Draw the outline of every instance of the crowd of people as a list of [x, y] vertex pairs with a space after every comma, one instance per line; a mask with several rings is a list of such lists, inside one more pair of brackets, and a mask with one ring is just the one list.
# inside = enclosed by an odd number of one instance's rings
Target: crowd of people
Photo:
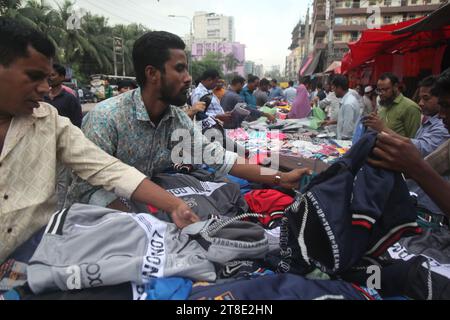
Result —
[[[173, 157], [178, 141], [174, 141], [173, 133], [182, 128], [192, 139], [192, 146], [200, 146], [202, 153], [211, 155], [209, 163], [204, 159], [195, 165], [205, 164], [220, 175], [229, 175], [252, 182], [287, 189], [297, 189], [302, 179], [311, 174], [311, 168], [297, 169], [287, 172], [261, 168], [224, 147], [221, 141], [208, 141], [203, 134], [211, 128], [223, 130], [237, 128], [245, 121], [266, 117], [268, 122], [277, 122], [276, 114], [261, 108], [271, 101], [285, 100], [291, 107], [288, 119], [306, 119], [315, 107], [324, 110], [327, 116], [322, 126], [336, 131], [338, 139], [355, 140], [358, 126], [379, 132], [370, 162], [374, 167], [401, 172], [409, 179], [420, 204], [435, 213], [450, 217], [450, 184], [448, 180], [450, 173], [450, 69], [437, 76], [431, 76], [420, 82], [416, 102], [404, 96], [400, 90], [398, 77], [391, 73], [383, 74], [375, 85], [351, 89], [346, 75], [335, 75], [327, 85], [313, 84], [309, 78], [300, 78], [297, 88], [292, 80], [287, 89], [282, 90], [275, 79], [261, 79], [252, 75], [245, 79], [238, 75], [228, 84], [220, 80], [219, 70], [208, 70], [204, 72], [196, 87], [189, 96], [192, 80], [189, 74], [184, 42], [177, 36], [167, 32], [149, 32], [136, 41], [133, 50], [133, 62], [139, 88], [131, 90], [131, 84], [120, 87], [121, 94], [103, 101], [83, 118], [79, 101], [62, 87], [66, 70], [54, 63], [55, 47], [44, 35], [11, 19], [0, 17], [0, 216], [0, 264], [33, 235], [48, 223], [55, 211], [74, 203], [82, 203], [124, 212], [151, 213], [150, 206], [169, 214], [159, 217], [183, 229], [203, 219], [185, 202], [152, 181], [153, 177], [174, 165]], [[63, 192], [56, 192], [60, 181], [66, 186]]]

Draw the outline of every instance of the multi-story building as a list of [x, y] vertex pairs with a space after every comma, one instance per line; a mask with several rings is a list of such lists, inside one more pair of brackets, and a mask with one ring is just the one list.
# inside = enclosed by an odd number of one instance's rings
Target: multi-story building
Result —
[[215, 13], [200, 12], [196, 12], [193, 19], [193, 27], [194, 39], [203, 41], [207, 41], [212, 42], [212, 41], [221, 42], [235, 42], [235, 35], [234, 18], [229, 16], [219, 15]]
[[289, 79], [293, 80], [297, 79], [298, 75], [298, 71], [300, 67], [301, 62], [305, 54], [307, 48], [306, 43], [307, 40], [305, 36], [307, 30], [305, 22], [300, 21], [295, 27], [292, 32], [292, 42], [289, 48], [291, 51], [290, 55], [286, 57], [285, 73], [285, 77]]
[[251, 61], [245, 61], [244, 66], [244, 73], [246, 76], [250, 74], [256, 75], [255, 74], [256, 65], [255, 62]]
[[254, 75], [260, 78], [263, 78], [264, 76], [264, 66], [261, 64], [255, 66]]
[[225, 58], [230, 55], [234, 56], [236, 67], [232, 70], [227, 70], [228, 63], [224, 62], [224, 73], [237, 73], [244, 76], [245, 49], [245, 45], [235, 41], [235, 36], [234, 19], [235, 18], [214, 13], [202, 12], [195, 12], [193, 20], [193, 41], [191, 45], [192, 59], [195, 60], [200, 60], [206, 56], [208, 52], [220, 53]]
[[273, 79], [277, 79], [278, 80], [280, 79], [282, 75], [281, 70], [281, 66], [279, 65], [274, 65], [270, 67], [269, 71], [265, 72], [265, 77]]
[[302, 47], [298, 46], [300, 47], [298, 47], [291, 51], [291, 53], [286, 59], [285, 76], [287, 79], [295, 81], [298, 77], [298, 74], [302, 60], [304, 51]]
[[195, 39], [192, 45], [192, 59], [196, 61], [203, 59], [207, 54], [209, 52], [220, 53], [225, 60], [227, 56], [232, 55], [234, 56], [236, 65], [234, 70], [227, 70], [226, 68], [227, 62], [224, 63], [224, 73], [236, 73], [243, 76], [245, 75], [244, 71], [245, 53], [246, 45], [236, 42], [219, 42], [206, 40], [202, 41], [197, 39]]
[[[325, 53], [317, 69], [322, 71], [327, 67], [326, 63], [332, 60], [340, 60], [348, 50], [348, 43], [358, 40], [362, 31], [369, 28], [408, 20], [424, 16], [438, 9], [446, 0], [315, 0], [313, 6], [313, 12], [311, 26], [311, 37], [313, 44], [312, 50], [316, 56], [321, 51]], [[328, 59], [329, 50], [328, 45], [329, 31], [332, 25], [334, 36], [333, 51]], [[378, 13], [374, 13], [368, 9], [373, 6], [377, 8]], [[332, 23], [331, 17], [334, 17], [334, 23]], [[328, 13], [329, 20], [326, 19]]]

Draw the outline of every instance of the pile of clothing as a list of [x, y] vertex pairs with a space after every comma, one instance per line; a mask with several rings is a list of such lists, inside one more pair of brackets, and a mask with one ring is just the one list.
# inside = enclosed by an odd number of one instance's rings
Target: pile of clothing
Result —
[[[243, 148], [253, 155], [257, 154], [278, 153], [284, 155], [300, 156], [306, 158], [319, 159], [327, 163], [331, 163], [342, 156], [351, 148], [351, 141], [343, 141], [327, 138], [319, 138], [320, 134], [317, 132], [305, 129], [298, 129], [298, 124], [292, 124], [297, 128], [293, 131], [286, 131], [281, 130], [276, 126], [268, 126], [264, 129], [257, 130], [248, 128], [248, 129], [239, 128], [234, 130], [227, 130], [227, 137]], [[275, 128], [272, 130], [268, 129]]]
[[0, 299], [15, 300], [59, 299], [210, 300], [314, 300], [374, 300], [395, 297], [410, 299], [450, 299], [450, 232], [447, 225], [437, 229], [423, 229], [417, 222], [417, 212], [402, 175], [369, 166], [366, 161], [375, 143], [375, 134], [368, 133], [347, 153], [330, 166], [324, 164], [314, 177], [304, 179], [295, 192], [258, 186], [231, 176], [217, 178], [214, 172], [190, 168], [182, 173], [161, 174], [153, 180], [174, 195], [184, 200], [201, 217], [201, 221], [180, 230], [167, 218], [167, 213], [143, 206], [142, 213], [127, 213], [104, 208], [77, 204], [55, 213], [46, 226], [0, 266]]

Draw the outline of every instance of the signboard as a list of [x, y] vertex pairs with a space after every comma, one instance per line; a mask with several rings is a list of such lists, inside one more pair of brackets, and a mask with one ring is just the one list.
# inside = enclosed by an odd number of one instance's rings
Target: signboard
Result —
[[114, 47], [115, 51], [119, 52], [123, 50], [123, 39], [121, 38], [114, 37]]

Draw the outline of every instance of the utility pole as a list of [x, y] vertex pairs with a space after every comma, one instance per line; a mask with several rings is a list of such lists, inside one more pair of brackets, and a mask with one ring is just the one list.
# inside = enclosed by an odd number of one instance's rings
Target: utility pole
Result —
[[119, 64], [118, 57], [120, 58], [120, 64], [122, 64], [122, 70], [123, 76], [126, 76], [125, 63], [124, 51], [123, 44], [123, 38], [119, 37], [113, 37], [113, 51], [114, 71], [114, 75], [118, 77], [118, 69], [117, 65]]
[[327, 64], [325, 68], [329, 66], [334, 60], [335, 55], [334, 48], [334, 37], [335, 17], [335, 13], [336, 1], [334, 0], [326, 0], [326, 22], [329, 29], [328, 39], [327, 56]]
[[309, 6], [308, 6], [305, 24], [305, 47], [303, 59], [304, 59], [308, 56], [309, 52], [310, 33], [310, 10]]

